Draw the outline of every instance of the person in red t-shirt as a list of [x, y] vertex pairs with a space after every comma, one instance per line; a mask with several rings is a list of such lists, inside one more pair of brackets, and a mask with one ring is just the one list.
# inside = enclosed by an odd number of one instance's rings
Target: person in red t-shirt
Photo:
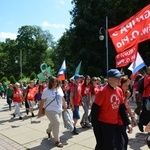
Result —
[[80, 85], [82, 78], [82, 76], [78, 74], [75, 74], [74, 77], [75, 81], [74, 85], [73, 83], [70, 90], [70, 101], [73, 113], [74, 127], [73, 134], [78, 135], [76, 134], [80, 134], [79, 133], [76, 128], [77, 121], [80, 119], [79, 111], [79, 107], [81, 104], [81, 83]]
[[83, 108], [84, 112], [80, 123], [83, 129], [84, 128], [86, 127], [89, 128], [92, 126], [89, 124], [88, 116], [89, 110], [89, 106], [91, 103], [91, 86], [90, 81], [91, 79], [89, 75], [87, 75], [84, 80], [84, 83], [82, 85], [82, 93], [81, 91], [82, 96]]
[[149, 123], [150, 119], [150, 110], [149, 112], [146, 108], [146, 103], [147, 99], [150, 95], [150, 66], [146, 68], [146, 71], [147, 75], [145, 75], [144, 80], [144, 90], [142, 96], [142, 109], [139, 120], [138, 126], [140, 131], [143, 132], [144, 132], [143, 125], [145, 126]]
[[92, 77], [92, 78], [91, 82], [92, 80], [91, 86], [92, 90], [91, 88], [91, 95], [92, 103], [93, 103], [95, 99], [95, 95], [103, 88], [101, 87], [97, 84], [97, 77]]
[[35, 95], [37, 104], [39, 108], [39, 104], [41, 100], [41, 98], [43, 91], [47, 86], [46, 81], [43, 81], [37, 80], [36, 84], [34, 85], [38, 87], [37, 94]]
[[34, 108], [33, 110], [35, 103], [35, 95], [37, 94], [38, 90], [38, 86], [34, 86], [34, 82], [32, 81], [30, 81], [30, 85], [29, 86], [26, 90], [26, 92], [25, 96], [27, 100], [29, 107], [29, 111], [30, 111], [32, 115], [30, 116], [34, 117], [34, 112], [33, 114]]
[[123, 150], [121, 143], [121, 134], [119, 130], [119, 113], [123, 122], [128, 128], [129, 132], [131, 132], [132, 128], [130, 124], [130, 121], [126, 112], [125, 106], [123, 100], [123, 94], [122, 90], [118, 87], [120, 84], [120, 78], [122, 75], [119, 70], [115, 69], [110, 69], [107, 74], [108, 82], [108, 84], [103, 87], [103, 89], [98, 92], [95, 97], [95, 100], [92, 106], [91, 111], [91, 121], [93, 128], [94, 133], [96, 140], [96, 145], [95, 150]]
[[[97, 84], [97, 77], [92, 77], [91, 84], [91, 107], [95, 99], [95, 95], [101, 90], [102, 90], [103, 87]], [[91, 122], [91, 111], [88, 117], [89, 122]]]
[[23, 97], [23, 93], [20, 87], [20, 85], [17, 81], [17, 83], [15, 83], [15, 86], [13, 92], [13, 102], [15, 106], [15, 110], [13, 114], [14, 119], [16, 115], [17, 113], [18, 115], [20, 120], [22, 120], [21, 114], [20, 111], [20, 106], [22, 102]]

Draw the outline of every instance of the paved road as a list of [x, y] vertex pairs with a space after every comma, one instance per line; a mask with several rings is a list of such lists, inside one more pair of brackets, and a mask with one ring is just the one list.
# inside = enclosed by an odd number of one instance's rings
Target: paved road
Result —
[[[48, 121], [46, 117], [45, 116], [41, 118], [37, 119], [37, 117], [31, 118], [32, 117], [26, 115], [24, 107], [21, 108], [22, 116], [23, 116], [23, 120], [19, 120], [17, 116], [14, 120], [12, 117], [12, 113], [14, 112], [14, 107], [11, 112], [8, 110], [8, 106], [5, 99], [0, 99], [0, 114], [1, 112], [0, 119], [0, 150], [56, 150], [61, 148], [54, 147], [54, 139], [48, 140], [45, 131], [48, 125]], [[63, 125], [63, 121], [61, 120], [61, 130], [60, 134], [61, 136], [61, 140], [64, 145], [65, 146], [61, 149], [67, 150], [93, 150], [95, 146], [95, 140], [92, 129], [84, 129], [80, 127], [79, 122], [78, 125], [78, 129], [80, 133], [79, 135], [72, 135], [72, 133], [66, 130]], [[137, 126], [133, 128], [133, 133], [129, 135], [129, 141], [128, 150], [148, 150], [148, 148], [145, 143], [144, 139], [147, 134], [147, 133], [140, 133]], [[131, 105], [134, 110], [135, 105], [132, 101]], [[83, 112], [82, 107], [80, 107], [80, 113], [82, 114]], [[36, 115], [37, 113], [37, 106], [35, 112]]]

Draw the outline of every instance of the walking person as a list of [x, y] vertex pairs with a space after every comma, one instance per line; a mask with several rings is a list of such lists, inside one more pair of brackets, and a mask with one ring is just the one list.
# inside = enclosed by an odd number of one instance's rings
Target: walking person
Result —
[[47, 87], [46, 82], [47, 81], [43, 81], [37, 80], [36, 84], [34, 85], [37, 86], [38, 90], [36, 96], [35, 94], [37, 104], [39, 108], [39, 104], [41, 100], [41, 96], [44, 89]]
[[7, 85], [4, 81], [2, 84], [4, 89], [4, 95], [3, 97], [5, 100], [6, 96]]
[[120, 84], [120, 77], [123, 75], [116, 69], [110, 69], [107, 74], [108, 82], [108, 84], [104, 86], [104, 88], [98, 92], [99, 93], [95, 95], [95, 100], [92, 106], [91, 113], [91, 121], [93, 126], [93, 130], [96, 140], [96, 145], [95, 150], [124, 150], [121, 146], [121, 135], [118, 122], [119, 122], [119, 113], [124, 124], [127, 124], [129, 132], [131, 132], [132, 128], [129, 124], [130, 122], [127, 115], [123, 101], [123, 94], [122, 90], [118, 87]]
[[74, 80], [75, 80], [74, 84], [72, 84], [70, 91], [70, 101], [71, 105], [72, 109], [71, 107], [73, 113], [74, 127], [73, 133], [74, 135], [78, 135], [79, 133], [77, 129], [76, 128], [77, 123], [80, 118], [79, 110], [79, 106], [82, 105], [81, 98], [81, 89], [82, 91], [81, 84], [82, 76], [78, 74], [75, 74], [74, 76]]
[[[119, 87], [122, 89], [123, 93], [124, 101], [126, 108], [127, 113], [128, 113], [131, 118], [132, 124], [133, 125], [135, 126], [136, 125], [136, 121], [134, 115], [131, 110], [130, 105], [129, 97], [131, 96], [131, 92], [129, 90], [129, 86], [131, 81], [129, 80], [128, 76], [125, 75], [121, 77], [120, 80], [121, 85]], [[122, 140], [121, 139], [122, 144], [123, 148], [124, 146], [124, 150], [127, 150], [128, 140], [128, 135], [126, 129], [126, 125], [128, 124], [123, 124], [123, 122], [120, 116], [119, 119], [119, 127], [121, 132]]]
[[[101, 90], [102, 90], [103, 87], [97, 84], [97, 77], [92, 77], [91, 84], [91, 107], [92, 105], [95, 100], [95, 95]], [[91, 111], [88, 117], [89, 122], [91, 122]]]
[[91, 123], [90, 125], [88, 118], [89, 111], [89, 107], [91, 103], [91, 89], [92, 91], [91, 87], [91, 83], [90, 80], [91, 82], [91, 77], [88, 75], [87, 75], [84, 80], [84, 83], [82, 85], [82, 93], [81, 91], [82, 96], [82, 100], [83, 106], [82, 106], [84, 111], [80, 124], [82, 127], [83, 128], [87, 128], [85, 127], [89, 128], [91, 127]]
[[11, 84], [9, 84], [8, 88], [6, 90], [7, 100], [7, 104], [9, 105], [9, 109], [11, 112], [11, 107], [13, 95], [13, 85]]
[[135, 108], [134, 112], [137, 116], [138, 120], [139, 119], [140, 113], [142, 109], [142, 98], [139, 92], [138, 91], [138, 84], [139, 80], [143, 77], [142, 74], [138, 74], [134, 81], [133, 87], [133, 91], [132, 94], [133, 92], [132, 96], [133, 94], [133, 99], [136, 104], [136, 108]]
[[48, 81], [48, 85], [44, 90], [42, 94], [39, 110], [38, 115], [39, 118], [42, 114], [42, 111], [43, 107], [46, 107], [45, 114], [49, 120], [50, 122], [46, 131], [46, 134], [47, 132], [49, 138], [51, 138], [51, 131], [53, 134], [55, 142], [55, 146], [62, 148], [63, 146], [63, 145], [60, 141], [59, 133], [60, 129], [60, 119], [62, 111], [62, 105], [67, 110], [66, 105], [64, 97], [64, 94], [61, 88], [58, 84], [58, 82], [57, 78], [52, 76]]
[[150, 119], [150, 110], [149, 112], [146, 108], [146, 100], [150, 95], [150, 66], [146, 68], [146, 75], [144, 77], [144, 90], [142, 96], [142, 111], [141, 111], [139, 120], [138, 125], [140, 131], [143, 132], [144, 132], [143, 126], [145, 126], [149, 123]]
[[0, 83], [0, 94], [1, 98], [4, 98], [4, 88], [2, 83]]
[[70, 106], [70, 86], [68, 80], [64, 80], [64, 82], [62, 86], [62, 89], [64, 93], [64, 97], [67, 103], [67, 107], [69, 110]]
[[23, 94], [21, 88], [20, 89], [20, 85], [17, 81], [17, 83], [15, 83], [15, 86], [13, 92], [13, 102], [15, 106], [15, 110], [13, 114], [14, 119], [17, 113], [18, 115], [20, 120], [22, 120], [21, 114], [20, 111], [20, 106], [22, 102], [23, 98]]
[[37, 94], [38, 90], [38, 86], [34, 86], [34, 81], [30, 81], [30, 85], [29, 86], [26, 90], [26, 94], [25, 95], [27, 102], [29, 106], [29, 110], [31, 113], [31, 117], [34, 117], [35, 116], [33, 110], [34, 112], [35, 101], [36, 97], [34, 96]]

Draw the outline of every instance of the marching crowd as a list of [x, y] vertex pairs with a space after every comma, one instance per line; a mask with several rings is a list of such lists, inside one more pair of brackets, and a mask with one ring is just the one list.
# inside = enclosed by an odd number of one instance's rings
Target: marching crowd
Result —
[[[59, 135], [60, 121], [61, 114], [63, 110], [71, 109], [72, 111], [73, 125], [74, 127], [72, 132], [75, 136], [79, 134], [77, 127], [77, 124], [80, 119], [80, 124], [82, 128], [92, 128], [95, 136], [96, 142], [95, 150], [127, 150], [128, 140], [128, 133], [132, 133], [132, 126], [138, 125], [140, 131], [144, 133], [144, 127], [142, 126], [147, 126], [150, 120], [150, 111], [146, 109], [146, 105], [147, 99], [150, 95], [150, 67], [146, 67], [146, 72], [142, 74], [138, 74], [133, 82], [127, 75], [121, 73], [118, 69], [110, 69], [107, 74], [107, 78], [103, 79], [96, 77], [90, 77], [89, 75], [83, 76], [84, 75], [75, 74], [74, 77], [68, 80], [58, 81], [56, 77], [50, 77], [45, 81], [32, 81], [28, 84], [24, 82], [22, 83], [8, 84], [10, 85], [4, 87], [2, 83], [0, 83], [0, 97], [6, 97], [10, 112], [11, 111], [12, 103], [13, 101], [15, 108], [13, 115], [14, 119], [18, 115], [20, 120], [23, 119], [20, 112], [20, 106], [25, 105], [27, 116], [30, 112], [32, 118], [35, 116], [34, 111], [34, 107], [36, 103], [39, 106], [38, 117], [41, 117], [43, 112], [42, 112], [45, 107], [45, 114], [50, 122], [46, 131], [50, 139], [53, 133], [55, 141], [55, 145], [58, 147], [63, 147], [63, 144], [61, 143]], [[130, 98], [136, 103], [136, 109], [132, 113], [130, 106]], [[143, 93], [139, 92], [139, 82], [144, 78], [144, 86]], [[80, 116], [79, 109], [81, 105], [84, 111], [83, 116]], [[149, 142], [147, 137], [147, 143], [150, 147]]]

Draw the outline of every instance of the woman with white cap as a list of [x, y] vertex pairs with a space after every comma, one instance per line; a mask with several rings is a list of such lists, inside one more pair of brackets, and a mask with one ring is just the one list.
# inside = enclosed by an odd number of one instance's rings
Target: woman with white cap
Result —
[[21, 88], [20, 89], [20, 84], [18, 82], [14, 84], [16, 85], [15, 86], [13, 92], [13, 101], [15, 106], [15, 110], [13, 114], [14, 119], [17, 113], [18, 115], [20, 120], [22, 120], [22, 119], [20, 111], [20, 106], [22, 102], [23, 94]]

